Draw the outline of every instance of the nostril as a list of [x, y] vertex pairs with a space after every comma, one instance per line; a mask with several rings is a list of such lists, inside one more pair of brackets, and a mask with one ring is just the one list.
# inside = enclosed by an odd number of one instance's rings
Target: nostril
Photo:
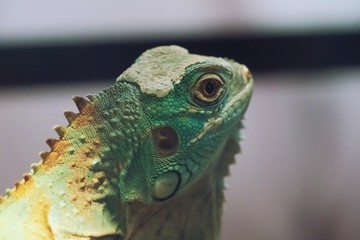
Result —
[[245, 83], [248, 83], [252, 78], [252, 74], [250, 70], [245, 66], [243, 66], [242, 74], [244, 79]]

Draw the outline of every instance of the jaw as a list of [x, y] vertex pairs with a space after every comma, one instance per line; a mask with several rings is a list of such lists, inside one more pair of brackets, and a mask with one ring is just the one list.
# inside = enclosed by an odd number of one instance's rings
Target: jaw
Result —
[[219, 118], [223, 119], [223, 124], [226, 126], [232, 125], [236, 122], [237, 123], [242, 120], [243, 116], [246, 111], [250, 101], [252, 94], [253, 84], [253, 80], [249, 79], [245, 84], [246, 85], [237, 87], [242, 89], [230, 99], [230, 101], [225, 105], [223, 110], [220, 114]]
[[139, 214], [137, 217], [138, 221], [132, 226], [132, 231], [128, 233], [132, 236], [130, 239], [137, 240], [147, 239], [152, 240], [179, 239], [203, 239], [212, 240], [219, 239], [220, 231], [220, 219], [222, 210], [218, 202], [222, 202], [217, 193], [216, 188], [217, 184], [213, 180], [212, 175], [208, 174], [198, 182], [184, 195], [179, 195], [172, 199], [159, 205], [146, 206], [141, 203], [134, 203], [129, 212], [135, 211]]

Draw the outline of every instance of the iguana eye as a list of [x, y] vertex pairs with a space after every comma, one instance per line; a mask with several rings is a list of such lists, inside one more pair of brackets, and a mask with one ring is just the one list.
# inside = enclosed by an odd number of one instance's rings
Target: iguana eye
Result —
[[224, 84], [220, 77], [214, 74], [208, 74], [203, 76], [198, 80], [194, 86], [193, 93], [194, 96], [200, 103], [205, 104], [213, 104], [219, 101], [223, 95], [225, 91]]

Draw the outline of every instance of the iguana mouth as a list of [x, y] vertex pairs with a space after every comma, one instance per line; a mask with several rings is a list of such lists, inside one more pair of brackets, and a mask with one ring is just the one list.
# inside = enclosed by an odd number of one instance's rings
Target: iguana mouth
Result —
[[206, 123], [205, 121], [204, 126], [202, 129], [194, 138], [190, 140], [190, 144], [197, 142], [210, 132], [218, 129], [222, 126], [231, 126], [236, 123], [241, 122], [242, 117], [246, 111], [250, 101], [251, 96], [248, 96], [252, 94], [253, 80], [251, 76], [245, 83], [245, 84], [239, 93], [234, 96], [225, 106], [217, 118], [210, 118]]
[[[250, 101], [253, 87], [253, 81], [252, 77], [247, 78], [247, 79], [242, 87], [241, 91], [234, 96], [225, 106], [223, 110], [220, 114], [219, 116], [223, 121], [223, 123], [225, 123], [229, 125], [232, 123], [242, 119], [243, 116], [246, 111]], [[246, 72], [246, 70], [244, 74], [248, 74]]]

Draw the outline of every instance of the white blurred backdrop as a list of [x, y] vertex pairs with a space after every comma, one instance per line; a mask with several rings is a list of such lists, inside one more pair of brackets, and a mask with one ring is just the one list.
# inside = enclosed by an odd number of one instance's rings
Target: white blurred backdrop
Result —
[[105, 1], [83, 0], [72, 1], [68, 0], [56, 1], [38, 0], [26, 1], [16, 0], [0, 0], [0, 44], [4, 45], [23, 44], [43, 44], [71, 42], [76, 41], [94, 41], [115, 38], [120, 40], [168, 37], [200, 37], [218, 34], [229, 35], [239, 33], [246, 34], [257, 33], [281, 34], [314, 31], [347, 31], [360, 28], [360, 0], [304, 0], [300, 1], [292, 0], [192, 0], [173, 1], [155, 0], [150, 1], [128, 0], [109, 0]]

